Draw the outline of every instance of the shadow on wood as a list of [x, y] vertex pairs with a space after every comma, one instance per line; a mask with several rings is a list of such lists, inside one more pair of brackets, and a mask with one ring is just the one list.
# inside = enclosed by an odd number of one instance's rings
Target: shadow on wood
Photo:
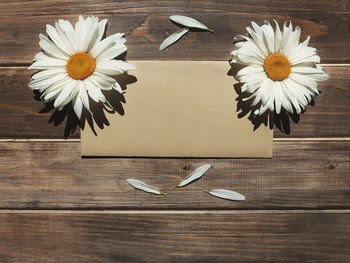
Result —
[[[66, 118], [66, 126], [64, 132], [65, 139], [75, 132], [77, 127], [84, 129], [86, 121], [96, 136], [97, 134], [94, 127], [94, 122], [102, 130], [105, 126], [109, 126], [109, 122], [106, 116], [105, 112], [112, 114], [117, 113], [122, 116], [124, 113], [123, 105], [126, 101], [123, 93], [120, 93], [114, 89], [109, 90], [101, 90], [106, 99], [106, 103], [98, 103], [94, 101], [89, 97], [89, 101], [91, 113], [86, 110], [88, 109], [83, 108], [82, 116], [81, 120], [78, 119], [74, 111], [71, 103], [67, 104], [62, 110], [55, 109], [54, 105], [54, 101], [46, 103], [44, 108], [39, 111], [39, 113], [46, 113], [55, 110], [48, 121], [56, 126], [60, 125]], [[128, 85], [137, 81], [136, 77], [125, 73], [114, 77], [124, 92], [126, 90]], [[40, 101], [41, 93], [37, 91], [34, 91], [34, 99]]]
[[[281, 112], [278, 114], [274, 111], [267, 110], [261, 115], [257, 115], [253, 113], [260, 108], [261, 102], [257, 103], [256, 105], [252, 105], [254, 98], [246, 99], [252, 94], [248, 92], [242, 92], [242, 83], [237, 83], [233, 85], [238, 96], [236, 99], [237, 103], [237, 107], [238, 117], [242, 118], [248, 115], [248, 118], [254, 126], [254, 130], [260, 127], [261, 124], [264, 124], [265, 126], [269, 125], [270, 129], [273, 129], [274, 124], [283, 134], [290, 134], [290, 120], [297, 124], [300, 119], [300, 114], [297, 114], [293, 105], [293, 114], [289, 113], [283, 108], [281, 108]], [[244, 65], [232, 63], [230, 69], [227, 74], [231, 76], [235, 77], [237, 73], [240, 69], [244, 68]], [[315, 105], [313, 98], [308, 105]], [[306, 112], [304, 110], [302, 113]]]

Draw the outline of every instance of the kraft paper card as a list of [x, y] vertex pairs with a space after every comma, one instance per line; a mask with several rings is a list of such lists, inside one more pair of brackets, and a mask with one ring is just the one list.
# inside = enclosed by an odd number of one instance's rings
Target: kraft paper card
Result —
[[125, 113], [122, 117], [119, 113], [106, 115], [111, 125], [100, 130], [96, 128], [97, 136], [87, 126], [81, 133], [81, 155], [86, 156], [106, 156], [127, 157], [131, 156], [150, 157], [272, 157], [272, 149], [273, 131], [263, 125], [253, 132], [253, 124], [246, 118], [238, 118], [236, 110], [237, 106], [235, 90], [233, 86], [236, 82], [232, 76], [227, 75], [230, 68], [229, 62], [187, 61], [130, 61], [137, 69], [128, 73], [138, 79], [132, 84], [128, 85], [124, 95], [126, 102], [123, 106]]

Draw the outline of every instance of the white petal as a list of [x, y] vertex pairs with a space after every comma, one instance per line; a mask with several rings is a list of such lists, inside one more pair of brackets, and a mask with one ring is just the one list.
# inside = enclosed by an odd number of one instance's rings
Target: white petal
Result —
[[[57, 98], [57, 97], [61, 90], [60, 88], [55, 88], [57, 89], [47, 89], [43, 95], [41, 97], [42, 101], [47, 102], [49, 102]], [[46, 92], [47, 91], [49, 92]]]
[[262, 66], [264, 63], [264, 61], [261, 57], [254, 54], [248, 54], [243, 52], [239, 52], [235, 57], [238, 63], [245, 65], [250, 65], [252, 64]]
[[99, 98], [98, 95], [95, 90], [95, 87], [91, 82], [89, 78], [87, 78], [83, 80], [85, 86], [87, 91], [90, 98], [96, 102], [99, 102]]
[[211, 166], [210, 164], [206, 164], [199, 167], [188, 176], [178, 185], [173, 188], [182, 187], [196, 180], [197, 180], [203, 176], [207, 171], [207, 170], [211, 168]]
[[158, 189], [154, 187], [150, 186], [143, 182], [135, 179], [127, 179], [127, 182], [132, 186], [137, 189], [147, 192], [159, 195], [166, 195], [166, 194], [162, 192]]
[[114, 84], [113, 89], [117, 90], [119, 93], [123, 93], [123, 91], [121, 87], [118, 82], [115, 82], [115, 86]]
[[66, 66], [67, 62], [67, 61], [59, 59], [52, 58], [48, 57], [43, 54], [41, 55], [43, 58], [35, 62], [29, 67], [28, 66], [28, 70], [34, 69], [39, 70], [49, 69], [56, 68], [61, 68]]
[[306, 75], [312, 78], [316, 81], [324, 81], [328, 79], [329, 78], [328, 74], [324, 73], [321, 67], [315, 67], [317, 68], [309, 67], [300, 66], [298, 67], [292, 67], [291, 72]]
[[237, 72], [236, 77], [238, 79], [240, 79], [244, 77], [248, 77], [250, 78], [253, 74], [262, 73], [264, 72], [264, 70], [262, 66], [255, 65], [251, 65], [246, 67]]
[[284, 81], [280, 81], [281, 87], [281, 89], [284, 95], [284, 107], [289, 113], [293, 114], [293, 108], [292, 104], [296, 104], [293, 106], [297, 109], [299, 108], [298, 104], [296, 100], [291, 94], [288, 89]]
[[117, 75], [129, 70], [133, 70], [136, 69], [133, 65], [123, 61], [119, 60], [108, 60], [110, 61], [105, 61], [97, 63], [96, 68], [97, 71], [103, 74], [110, 75]]
[[44, 79], [49, 78], [58, 74], [59, 73], [67, 72], [66, 71], [66, 69], [62, 67], [61, 68], [49, 69], [43, 70], [36, 73], [32, 76], [32, 79], [35, 80], [40, 80]]
[[91, 81], [92, 85], [98, 89], [99, 90], [112, 90], [115, 84], [116, 83], [110, 84], [109, 83], [104, 81], [100, 82], [98, 82], [102, 80], [97, 77], [95, 76], [91, 77], [91, 75], [88, 79]]
[[292, 24], [290, 23], [288, 27], [287, 25], [287, 21], [285, 21], [283, 25], [282, 36], [281, 42], [280, 45], [280, 50], [282, 51], [284, 50], [289, 38], [289, 36], [292, 31]]
[[57, 30], [57, 29], [50, 25], [46, 25], [46, 31], [49, 36], [54, 43], [62, 50], [66, 52], [70, 56], [74, 54], [74, 50], [72, 49], [71, 45], [66, 43], [66, 38], [65, 36], [63, 40]]
[[248, 40], [251, 42], [252, 42], [263, 55], [265, 57], [269, 56], [269, 52], [267, 48], [261, 27], [260, 27], [254, 22], [252, 22], [252, 27], [253, 25], [254, 30], [253, 30], [249, 27], [246, 28], [249, 33], [251, 36], [252, 37]]
[[274, 20], [275, 24], [276, 24], [275, 41], [274, 47], [275, 45], [275, 51], [276, 53], [280, 53], [280, 47], [282, 36], [282, 34], [279, 26], [276, 20]]
[[282, 81], [277, 82], [279, 83], [281, 92], [280, 95], [281, 104], [284, 109], [291, 113], [293, 113], [293, 110], [292, 103], [289, 98], [286, 92]]
[[275, 101], [274, 99], [275, 103], [275, 110], [278, 115], [281, 111], [281, 103], [282, 105], [281, 97], [282, 91], [280, 90], [280, 86], [278, 82], [273, 82], [273, 84], [274, 88], [273, 86]]
[[206, 30], [213, 32], [214, 31], [210, 29], [202, 23], [195, 19], [189, 17], [178, 15], [172, 15], [174, 16], [170, 16], [170, 20], [181, 25], [186, 26], [184, 27], [196, 28]]
[[108, 90], [112, 89], [112, 88], [115, 84], [116, 80], [110, 77], [100, 73], [95, 70], [91, 76], [90, 77], [91, 82], [95, 84], [94, 85], [98, 84], [101, 89], [104, 89]]
[[95, 70], [100, 73], [102, 74], [111, 75], [115, 75], [122, 74], [124, 71], [121, 69], [115, 66], [112, 65], [114, 65], [113, 60], [109, 60], [111, 61], [108, 61], [97, 63]]
[[59, 59], [68, 60], [70, 56], [65, 52], [62, 50], [45, 36], [41, 34], [40, 33], [39, 38], [41, 39], [39, 42], [40, 47], [46, 52], [52, 56], [57, 58]]
[[99, 26], [98, 37], [96, 38], [96, 42], [95, 44], [99, 42], [99, 40], [100, 42], [104, 34], [106, 26], [108, 21], [107, 19], [104, 19], [99, 22]]
[[96, 62], [102, 62], [104, 61], [113, 59], [124, 53], [127, 49], [128, 48], [124, 45], [119, 45], [115, 44], [115, 45], [107, 49], [103, 52], [100, 53], [96, 58]]
[[93, 37], [88, 48], [88, 52], [90, 53], [90, 51], [96, 44], [100, 42], [104, 34], [106, 25], [108, 21], [107, 19], [104, 19], [98, 23], [98, 33], [95, 39]]
[[79, 41], [80, 43], [79, 47], [79, 51], [82, 52], [86, 53], [94, 44], [98, 36], [99, 32], [99, 28], [98, 19], [95, 17], [88, 17], [88, 18], [84, 20], [83, 17], [81, 21], [77, 22], [76, 27], [78, 27], [80, 32], [76, 32], [79, 37]]
[[102, 89], [100, 89], [96, 87], [95, 86], [95, 90], [99, 98], [99, 102], [100, 101], [104, 103], [106, 102], [106, 99], [101, 90]]
[[40, 90], [41, 92], [51, 85], [59, 81], [64, 79], [68, 76], [67, 73], [59, 73], [54, 76], [50, 78], [35, 80], [31, 80], [28, 85], [31, 89], [36, 90]]
[[[233, 41], [244, 41], [248, 39], [246, 36], [242, 35], [236, 35], [235, 37], [234, 35]], [[237, 44], [239, 43], [242, 44], [242, 42], [236, 42], [238, 43], [234, 43]]]
[[270, 54], [275, 53], [275, 39], [274, 41], [275, 36], [274, 31], [271, 25], [267, 22], [265, 22], [267, 23], [260, 28], [262, 29], [264, 36], [264, 38], [266, 42], [266, 47]]
[[289, 78], [290, 78], [296, 82], [300, 84], [305, 86], [315, 93], [318, 94], [319, 94], [317, 87], [318, 86], [316, 81], [312, 78], [306, 75], [299, 74], [297, 73], [292, 73], [294, 72], [290, 73]]
[[[253, 41], [249, 40], [245, 42], [242, 43], [244, 43], [240, 49], [239, 50], [238, 49], [236, 54], [234, 54], [234, 57], [241, 54], [245, 54], [249, 56], [253, 56], [258, 58], [261, 62], [264, 62], [267, 55], [265, 55], [265, 52], [267, 53], [267, 52], [265, 48], [263, 48], [265, 51], [262, 51], [260, 46], [259, 48]], [[264, 44], [262, 44], [263, 46], [264, 47]]]
[[310, 36], [307, 36], [306, 40], [301, 44], [306, 47], [307, 47], [310, 41]]
[[232, 191], [223, 189], [214, 189], [210, 191], [206, 190], [204, 191], [216, 197], [233, 201], [244, 201], [245, 199], [245, 197], [241, 194], [237, 192]]
[[68, 77], [65, 77], [67, 78], [58, 81], [52, 85], [47, 88], [43, 93], [41, 97], [41, 99], [45, 101], [46, 102], [50, 101], [56, 98], [61, 91], [68, 82], [72, 80]]
[[265, 104], [270, 97], [271, 95], [272, 83], [270, 79], [269, 78], [265, 78], [259, 85], [259, 87], [252, 97], [255, 97], [253, 101], [252, 100], [252, 105], [254, 106], [258, 104], [261, 101], [263, 105]]
[[297, 95], [297, 98], [300, 104], [306, 106], [311, 100], [312, 96], [314, 96], [314, 92], [310, 91], [307, 87], [296, 82], [290, 78], [285, 79], [287, 80], [283, 80], [289, 84], [286, 85], [293, 87], [293, 93], [294, 91]]
[[71, 80], [63, 87], [61, 92], [56, 99], [54, 103], [54, 107], [60, 110], [73, 99], [77, 92], [76, 92], [78, 89], [76, 87], [77, 84], [75, 80]]
[[74, 52], [74, 53], [79, 52], [78, 46], [79, 44], [79, 40], [75, 33], [75, 31], [70, 22], [65, 20], [60, 19], [56, 24], [56, 28], [62, 40], [67, 41], [70, 45]]
[[291, 57], [290, 55], [288, 58], [292, 66], [294, 66], [301, 63], [318, 63], [320, 62], [320, 58], [316, 53], [315, 49], [310, 47], [303, 47], [301, 43], [298, 49], [298, 51], [293, 53]]
[[184, 28], [172, 34], [165, 39], [161, 44], [159, 48], [159, 50], [163, 50], [170, 46], [179, 40], [182, 36], [186, 34], [189, 30], [188, 28]]
[[135, 70], [136, 68], [135, 66], [131, 64], [121, 60], [112, 60], [114, 64], [114, 66], [118, 67], [124, 71]]
[[267, 77], [266, 73], [264, 72], [260, 72], [249, 76], [245, 75], [240, 78], [241, 83], [242, 82], [246, 82], [248, 85], [248, 90], [249, 92], [253, 92], [254, 91], [250, 89], [253, 87], [260, 86], [260, 85]]
[[[294, 107], [295, 109], [297, 114], [300, 114], [301, 112], [301, 108], [298, 101], [298, 95], [295, 91], [295, 89], [289, 81], [288, 83], [288, 79], [282, 80], [283, 90], [286, 96], [290, 101]], [[291, 115], [292, 114], [294, 113], [290, 111]]]
[[91, 79], [94, 78], [93, 75], [92, 77], [86, 78], [84, 81], [88, 91], [89, 96], [96, 102], [102, 101], [103, 103], [106, 102], [106, 98], [105, 97], [102, 93], [100, 88], [91, 82]]
[[302, 66], [296, 66], [298, 67], [293, 67], [291, 68], [291, 72], [303, 74], [321, 74], [323, 73], [322, 69], [318, 68]]
[[104, 52], [115, 45], [117, 45], [118, 44], [114, 41], [117, 41], [122, 38], [123, 38], [124, 34], [118, 33], [113, 35], [112, 35], [95, 44], [93, 48], [91, 49], [90, 53], [95, 59], [100, 54]]
[[44, 51], [40, 52], [38, 52], [34, 57], [33, 61], [35, 62], [36, 61], [43, 60], [49, 58], [54, 58], [52, 57]]
[[272, 83], [271, 79], [267, 78], [261, 83], [259, 90], [260, 92], [261, 90], [261, 101], [264, 106], [270, 98], [271, 96], [271, 91], [273, 87], [272, 88]]
[[268, 109], [271, 111], [275, 110], [274, 109], [274, 103], [273, 105], [274, 100], [274, 96], [272, 91], [269, 95], [269, 97], [266, 103], [261, 105], [260, 109], [259, 110], [258, 114], [261, 115]]
[[78, 96], [76, 96], [73, 101], [73, 108], [76, 115], [80, 120], [81, 118], [83, 107], [83, 105], [80, 97]]
[[260, 86], [255, 93], [254, 93], [252, 97], [254, 97], [254, 100], [252, 102], [252, 106], [254, 106], [258, 104], [261, 99], [262, 95], [262, 90]]
[[84, 83], [86, 82], [82, 81], [79, 81], [79, 93], [78, 93], [81, 100], [85, 108], [91, 113], [90, 109], [89, 100], [86, 87]]
[[246, 91], [248, 86], [247, 83], [244, 83], [241, 87], [241, 92], [245, 92]]
[[289, 55], [295, 51], [298, 48], [299, 44], [300, 35], [301, 31], [300, 27], [297, 26], [295, 29], [296, 30], [289, 33], [288, 38], [284, 44], [281, 49], [282, 51], [281, 53], [285, 55], [285, 56], [289, 58], [290, 57]]

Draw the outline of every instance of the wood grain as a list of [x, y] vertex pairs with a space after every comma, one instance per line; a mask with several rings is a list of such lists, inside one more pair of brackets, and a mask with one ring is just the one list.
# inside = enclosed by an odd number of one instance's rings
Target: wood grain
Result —
[[[159, 0], [140, 1], [102, 0], [64, 0], [60, 1], [38, 0], [1, 0], [0, 5], [0, 232], [0, 262], [52, 263], [129, 262], [198, 262], [203, 263], [230, 262], [350, 262], [350, 91], [349, 82], [350, 64], [350, 2], [346, 0], [291, 1], [287, 0], [223, 0], [181, 1]], [[80, 14], [87, 16], [95, 15], [109, 20], [107, 35], [119, 32], [127, 33], [128, 59], [154, 60], [229, 60], [234, 46], [232, 42], [234, 35], [246, 33], [245, 28], [252, 20], [261, 24], [265, 20], [291, 21], [302, 28], [302, 40], [311, 35], [311, 46], [316, 47], [323, 63], [336, 63], [324, 67], [331, 79], [320, 84], [321, 95], [316, 98], [316, 105], [308, 107], [297, 126], [292, 123], [290, 139], [282, 138], [274, 140], [274, 159], [180, 159], [152, 158], [80, 158], [80, 140], [62, 140], [65, 126], [64, 114], [57, 114], [55, 120], [49, 123], [52, 112], [40, 102], [33, 99], [34, 95], [27, 86], [31, 73], [25, 69], [39, 50], [38, 33], [45, 33], [45, 25], [62, 18], [75, 22]], [[161, 41], [179, 28], [168, 20], [169, 14], [187, 15], [196, 18], [216, 31], [212, 34], [207, 32], [191, 32], [175, 45], [162, 52], [158, 51]], [[213, 167], [202, 179], [181, 189], [171, 189], [193, 170], [204, 163], [211, 163]], [[231, 189], [246, 195], [246, 202], [232, 202], [215, 198], [201, 191], [215, 188]], [[154, 196], [131, 188], [126, 182], [126, 178], [136, 178], [158, 187], [168, 193], [167, 197]], [[286, 137], [275, 129], [274, 137]], [[71, 138], [79, 138], [78, 129]]]
[[[350, 208], [349, 198], [350, 194], [350, 141], [278, 141], [274, 143], [273, 159], [182, 159], [150, 158], [80, 158], [80, 141], [38, 142], [0, 142], [0, 208], [18, 209], [22, 208], [47, 209], [161, 209], [261, 209], [317, 208], [322, 209]], [[203, 189], [223, 188], [238, 191], [246, 196], [246, 202], [232, 202], [215, 198], [202, 191]], [[196, 168], [205, 163], [211, 163], [212, 167], [201, 180], [180, 189], [171, 189]], [[167, 197], [157, 196], [135, 190], [125, 181], [129, 178], [139, 179], [168, 193]]]
[[[12, 68], [0, 68], [0, 90], [1, 94], [0, 99], [0, 138], [63, 138], [65, 126], [64, 120], [59, 126], [55, 127], [53, 123], [49, 123], [50, 117], [54, 111], [38, 113], [45, 108], [44, 104], [33, 99], [34, 95], [27, 85], [30, 78], [31, 73], [22, 67], [16, 67]], [[350, 75], [350, 67], [344, 66], [325, 66], [325, 71], [330, 74], [330, 79], [325, 82], [321, 82], [319, 88], [322, 94], [315, 99], [316, 103], [315, 106], [308, 105], [306, 113], [302, 114], [298, 126], [291, 122], [291, 133], [288, 137], [337, 137], [350, 135], [350, 88], [348, 79]], [[284, 136], [276, 127], [275, 132], [275, 137], [279, 137]], [[72, 138], [79, 138], [79, 129], [73, 134]], [[125, 96], [127, 104], [127, 89]]]
[[[262, 24], [264, 20], [276, 19], [282, 24], [286, 19], [302, 27], [302, 40], [308, 35], [312, 36], [310, 45], [317, 48], [323, 63], [350, 63], [349, 27], [350, 7], [349, 1], [340, 0], [336, 1], [288, 1], [284, 0], [274, 1], [265, 0], [261, 1], [252, 0], [246, 1], [235, 0], [215, 1], [171, 1], [167, 0], [159, 1], [122, 1], [102, 0], [98, 1], [88, 0], [70, 1], [72, 0], [54, 1], [23, 1], [0, 1], [0, 8], [0, 64], [5, 65], [27, 64], [31, 62], [34, 56], [40, 49], [38, 45], [38, 33], [45, 33], [45, 24], [52, 24], [60, 18], [68, 19], [74, 24], [78, 15], [96, 15], [100, 17], [109, 19], [108, 35], [117, 32], [126, 32], [128, 42], [128, 57], [134, 59], [197, 60], [227, 60], [231, 58], [230, 53], [233, 48], [232, 40], [235, 35], [247, 33], [245, 29], [252, 20]], [[207, 32], [193, 32], [184, 37], [180, 42], [164, 52], [160, 52], [158, 48], [164, 38], [179, 29], [168, 20], [169, 15], [180, 14], [194, 17], [215, 30], [214, 35]]]
[[0, 214], [0, 262], [53, 263], [60, 262], [64, 263], [129, 262], [199, 262], [204, 263], [231, 262], [332, 262], [343, 263], [350, 261], [350, 211], [337, 212], [324, 211], [280, 212], [265, 211], [255, 212], [224, 212], [212, 211], [183, 213], [171, 212], [151, 213], [147, 212], [137, 213], [95, 213], [79, 213], [75, 212], [61, 213], [4, 212]]

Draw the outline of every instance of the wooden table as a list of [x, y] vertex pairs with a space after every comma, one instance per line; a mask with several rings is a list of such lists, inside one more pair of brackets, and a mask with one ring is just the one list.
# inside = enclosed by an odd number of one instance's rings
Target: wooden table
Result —
[[[153, 1], [69, 0], [7, 1], [1, 0], [0, 5], [0, 234], [0, 262], [75, 262], [328, 262], [350, 262], [350, 74], [350, 5], [348, 0], [322, 1], [261, 1], [253, 0]], [[63, 139], [64, 122], [57, 126], [48, 122], [52, 112], [40, 111], [45, 105], [33, 99], [33, 93], [27, 86], [31, 73], [26, 69], [39, 49], [38, 34], [45, 31], [45, 24], [52, 24], [61, 17], [75, 22], [79, 14], [97, 16], [110, 19], [107, 35], [118, 32], [127, 33], [128, 59], [154, 60], [229, 60], [234, 35], [244, 33], [251, 20], [261, 23], [266, 19], [289, 20], [302, 27], [302, 39], [311, 34], [311, 45], [317, 48], [330, 79], [319, 86], [322, 93], [301, 117], [298, 125], [291, 124], [291, 134], [287, 136], [275, 129], [273, 147], [273, 159], [220, 159], [80, 158], [79, 130], [67, 139]], [[191, 170], [205, 163], [211, 163], [213, 167], [209, 176], [183, 189], [169, 190], [166, 198], [132, 190], [126, 182], [127, 178], [134, 177], [165, 189], [175, 185]], [[171, 14], [184, 14], [198, 19], [215, 30], [214, 34], [202, 32], [193, 32], [167, 51], [159, 52], [158, 47], [162, 40], [178, 28], [167, 20]], [[216, 199], [201, 191], [207, 188], [227, 188], [246, 194], [247, 201], [238, 203]]]

